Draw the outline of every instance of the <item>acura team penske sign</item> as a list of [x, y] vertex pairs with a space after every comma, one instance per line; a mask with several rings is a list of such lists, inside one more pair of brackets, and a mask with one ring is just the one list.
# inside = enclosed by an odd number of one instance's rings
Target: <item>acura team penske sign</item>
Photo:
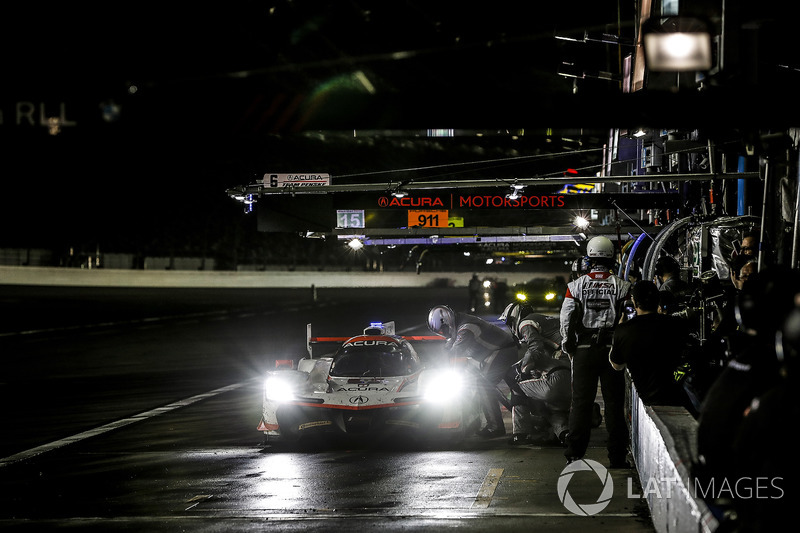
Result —
[[268, 173], [263, 176], [263, 185], [272, 188], [285, 188], [304, 187], [323, 186], [330, 185], [330, 175], [326, 173], [320, 174], [272, 174]]

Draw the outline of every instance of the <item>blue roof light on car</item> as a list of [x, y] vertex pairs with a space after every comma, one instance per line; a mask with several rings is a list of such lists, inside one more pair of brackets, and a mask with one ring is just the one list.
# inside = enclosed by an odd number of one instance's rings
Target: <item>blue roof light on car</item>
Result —
[[362, 331], [366, 335], [381, 335], [385, 334], [385, 325], [381, 322], [370, 322], [370, 325]]

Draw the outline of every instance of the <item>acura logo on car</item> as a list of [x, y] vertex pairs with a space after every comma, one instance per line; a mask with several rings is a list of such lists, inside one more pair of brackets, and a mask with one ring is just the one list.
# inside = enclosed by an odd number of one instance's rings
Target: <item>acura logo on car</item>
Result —
[[351, 397], [349, 400], [351, 404], [358, 404], [356, 405], [364, 404], [368, 402], [368, 397], [363, 396], [359, 395], [360, 396]]

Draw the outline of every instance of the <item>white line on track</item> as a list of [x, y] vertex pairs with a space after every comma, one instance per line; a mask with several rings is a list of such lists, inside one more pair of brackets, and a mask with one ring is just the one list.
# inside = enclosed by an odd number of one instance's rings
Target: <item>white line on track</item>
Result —
[[472, 509], [479, 508], [487, 508], [491, 502], [499, 482], [501, 476], [502, 476], [504, 469], [500, 468], [492, 468], [488, 472], [480, 489], [472, 505]]
[[226, 386], [160, 407], [109, 423], [94, 429], [85, 431], [78, 434], [20, 452], [4, 458], [0, 459], [0, 468], [16, 463], [70, 444], [108, 432], [135, 423], [143, 421], [215, 396], [224, 393], [241, 388], [250, 382], [243, 382]]

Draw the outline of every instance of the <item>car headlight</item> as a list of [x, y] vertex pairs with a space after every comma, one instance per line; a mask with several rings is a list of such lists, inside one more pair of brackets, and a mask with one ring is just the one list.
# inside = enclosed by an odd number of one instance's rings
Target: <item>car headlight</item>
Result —
[[461, 394], [464, 387], [463, 375], [459, 372], [452, 370], [443, 370], [432, 372], [427, 376], [424, 383], [423, 398], [427, 401], [437, 403], [443, 403], [452, 401], [458, 398]]
[[554, 300], [556, 297], [556, 293], [551, 291], [552, 292], [547, 292], [545, 295], [545, 300], [550, 301]]
[[293, 387], [288, 381], [278, 376], [272, 376], [267, 378], [264, 385], [265, 396], [269, 400], [280, 402], [286, 402], [294, 399]]

